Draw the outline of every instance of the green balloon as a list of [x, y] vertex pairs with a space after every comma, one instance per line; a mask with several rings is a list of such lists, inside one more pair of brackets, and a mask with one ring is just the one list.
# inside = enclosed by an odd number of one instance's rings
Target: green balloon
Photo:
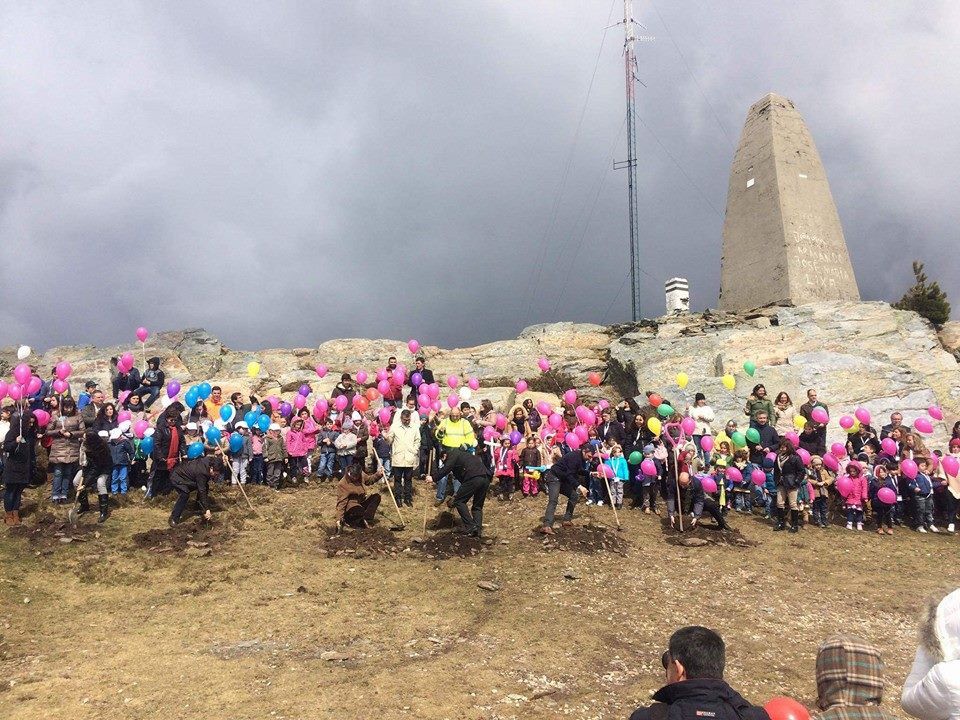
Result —
[[669, 405], [663, 402], [657, 409], [659, 415], [665, 418], [670, 416], [674, 414], [674, 409]]
[[743, 433], [737, 432], [732, 433], [731, 439], [734, 444], [736, 448], [741, 448], [746, 446], [746, 439]]
[[753, 377], [756, 370], [756, 364], [751, 361], [747, 361], [743, 364], [743, 368], [747, 375]]
[[760, 436], [759, 432], [756, 428], [750, 427], [746, 432], [746, 440], [752, 443], [756, 444], [760, 442]]
[[638, 451], [633, 451], [628, 458], [628, 463], [632, 465], [637, 465], [641, 463], [643, 458], [642, 454]]

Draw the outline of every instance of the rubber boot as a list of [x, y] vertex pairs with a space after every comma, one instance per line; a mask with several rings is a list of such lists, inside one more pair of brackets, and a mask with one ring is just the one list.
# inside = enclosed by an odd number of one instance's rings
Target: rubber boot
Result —
[[14, 510], [10, 513], [11, 519], [10, 526], [19, 526], [21, 522], [18, 510]]
[[81, 492], [78, 501], [78, 515], [87, 512], [90, 508], [88, 495], [85, 490]]
[[798, 510], [790, 510], [791, 524], [789, 530], [790, 533], [797, 533], [799, 530], [799, 518], [800, 514]]
[[774, 531], [781, 531], [785, 529], [785, 510], [778, 508], [776, 510], [777, 522], [774, 528]]
[[109, 515], [108, 502], [108, 495], [104, 494], [98, 495], [99, 513], [98, 523], [104, 523]]
[[478, 538], [482, 536], [482, 521], [483, 515], [482, 510], [477, 510], [475, 509], [472, 511], [473, 527], [470, 533], [470, 536]]

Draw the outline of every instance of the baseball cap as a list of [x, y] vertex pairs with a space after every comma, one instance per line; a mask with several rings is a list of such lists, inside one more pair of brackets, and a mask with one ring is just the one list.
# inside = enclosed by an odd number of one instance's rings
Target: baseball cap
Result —
[[85, 388], [87, 389], [96, 388], [99, 384], [95, 381], [90, 380], [85, 383]]

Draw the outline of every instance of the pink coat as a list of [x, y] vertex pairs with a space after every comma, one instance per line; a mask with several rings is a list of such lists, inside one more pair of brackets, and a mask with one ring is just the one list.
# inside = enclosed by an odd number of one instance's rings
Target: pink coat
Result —
[[844, 499], [846, 505], [855, 507], [862, 508], [864, 503], [869, 499], [868, 482], [866, 476], [862, 474], [858, 477], [847, 476], [849, 480], [853, 483], [853, 488], [850, 492]]
[[312, 419], [308, 418], [305, 422], [303, 428], [303, 432], [306, 437], [307, 447], [307, 454], [311, 454], [317, 445], [317, 434], [319, 433], [320, 429]]
[[519, 456], [514, 448], [508, 449], [504, 458], [504, 450], [502, 446], [496, 446], [494, 449], [494, 464], [496, 476], [513, 476], [515, 467], [519, 462]]
[[286, 446], [288, 455], [292, 457], [304, 457], [308, 455], [311, 449], [309, 445], [311, 437], [315, 443], [315, 435], [309, 437], [304, 430], [298, 431], [291, 429], [286, 433]]

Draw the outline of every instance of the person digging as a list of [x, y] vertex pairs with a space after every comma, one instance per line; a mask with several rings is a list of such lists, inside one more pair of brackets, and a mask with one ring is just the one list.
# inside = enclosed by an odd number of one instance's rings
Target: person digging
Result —
[[172, 510], [168, 523], [172, 527], [178, 524], [189, 500], [191, 493], [195, 491], [197, 495], [197, 503], [203, 511], [204, 520], [210, 520], [212, 516], [208, 496], [209, 484], [220, 476], [223, 466], [219, 451], [216, 455], [210, 455], [184, 461], [178, 464], [170, 475], [171, 486], [179, 495]]
[[[456, 508], [464, 524], [463, 528], [453, 532], [478, 538], [482, 536], [483, 505], [492, 479], [488, 469], [480, 457], [456, 448], [440, 447], [440, 466], [436, 480], [440, 481], [450, 473], [461, 483], [449, 504]], [[429, 483], [435, 481], [429, 474], [426, 479]], [[467, 500], [471, 500], [471, 507], [468, 511]]]
[[547, 470], [543, 477], [547, 489], [548, 499], [543, 525], [540, 530], [541, 534], [551, 535], [555, 534], [553, 528], [557, 504], [561, 494], [568, 498], [567, 507], [561, 523], [565, 526], [571, 525], [577, 500], [580, 495], [586, 496], [589, 475], [594, 458], [594, 451], [592, 445], [584, 444], [578, 449], [565, 454]]
[[339, 534], [345, 525], [356, 528], [367, 528], [371, 527], [381, 500], [381, 495], [377, 492], [368, 495], [366, 488], [378, 481], [386, 482], [381, 468], [372, 474], [364, 473], [361, 464], [356, 463], [347, 467], [342, 478], [337, 486], [337, 512], [336, 529]]
[[700, 478], [696, 476], [691, 477], [688, 472], [681, 472], [678, 478], [679, 486], [690, 493], [692, 518], [690, 529], [695, 528], [699, 522], [704, 511], [708, 513], [718, 525], [718, 529], [722, 531], [731, 531], [723, 516], [719, 504], [709, 495], [705, 492]]

